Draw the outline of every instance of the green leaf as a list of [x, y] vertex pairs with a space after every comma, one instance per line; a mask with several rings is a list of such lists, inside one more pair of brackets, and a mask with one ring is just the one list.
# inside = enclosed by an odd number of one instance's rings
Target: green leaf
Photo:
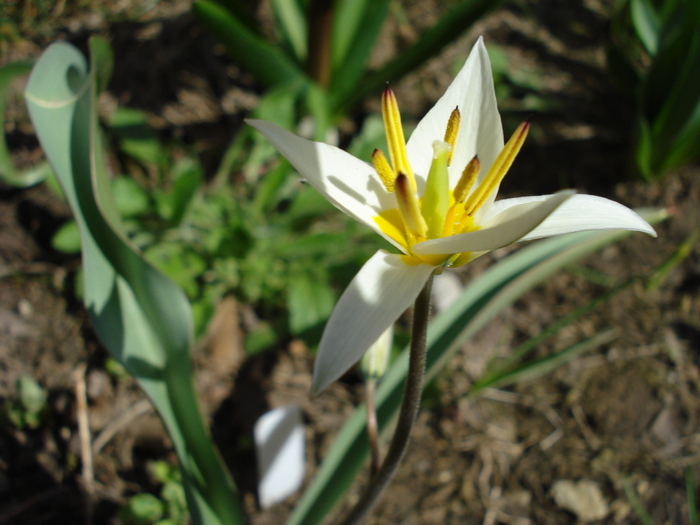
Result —
[[189, 250], [187, 246], [180, 243], [175, 243], [161, 242], [148, 249], [144, 254], [147, 260], [168, 276], [191, 298], [196, 298], [199, 294], [199, 286], [196, 279], [208, 268], [206, 262], [194, 252]]
[[280, 22], [281, 27], [294, 52], [299, 63], [303, 63], [307, 55], [307, 24], [303, 8], [297, 0], [272, 0], [272, 4], [276, 15]]
[[20, 401], [25, 410], [30, 412], [37, 413], [45, 408], [47, 396], [44, 390], [36, 381], [32, 376], [22, 375], [17, 381], [17, 390]]
[[335, 304], [336, 298], [329, 286], [328, 280], [316, 272], [312, 274], [302, 269], [298, 269], [290, 275], [287, 291], [287, 306], [289, 313], [289, 323], [291, 334], [300, 335], [323, 324], [328, 318]]
[[136, 181], [131, 178], [123, 176], [120, 176], [113, 179], [111, 183], [111, 188], [114, 198], [116, 206], [122, 217], [132, 217], [144, 214], [150, 211], [150, 201], [147, 193]]
[[119, 513], [119, 517], [128, 523], [139, 525], [147, 525], [153, 523], [164, 515], [164, 505], [158, 498], [151, 494], [147, 493], [143, 493], [132, 496], [126, 506], [122, 508]]
[[669, 170], [682, 165], [698, 157], [698, 150], [700, 146], [700, 84], [697, 80], [697, 65], [700, 61], [700, 25], [696, 24], [700, 16], [700, 2], [670, 2], [665, 6], [657, 53], [642, 86], [642, 103], [641, 110], [645, 124], [649, 126], [651, 136], [639, 138], [649, 142], [637, 145], [637, 149], [647, 147], [649, 154], [648, 165], [642, 166], [642, 171], [648, 171], [651, 176], [658, 176]]
[[243, 522], [232, 480], [222, 464], [202, 421], [191, 375], [190, 350], [193, 344], [191, 311], [184, 293], [143, 259], [141, 255], [122, 234], [118, 211], [113, 202], [101, 145], [96, 107], [98, 88], [106, 85], [113, 59], [108, 43], [94, 37], [90, 41], [91, 69], [77, 48], [63, 42], [54, 44], [46, 50], [32, 71], [25, 95], [30, 114], [40, 142], [61, 184], [81, 233], [84, 280], [84, 300], [95, 330], [112, 355], [134, 376], [156, 407], [170, 436], [181, 466], [190, 511], [195, 522], [209, 525], [237, 524]]
[[[583, 232], [539, 241], [496, 264], [468, 286], [453, 306], [434, 320], [428, 334], [425, 385], [442, 369], [468, 338], [472, 336], [497, 314], [523, 294], [566, 265], [626, 236], [630, 232]], [[365, 424], [366, 416], [363, 404], [354, 412], [336, 438], [319, 470], [286, 525], [314, 525], [320, 522], [335, 505], [356, 477], [368, 452]], [[380, 429], [385, 429], [400, 407], [409, 353], [405, 350], [393, 364], [381, 383], [376, 395], [377, 417]], [[658, 210], [639, 211], [649, 222], [658, 222], [666, 217], [666, 212]]]
[[192, 159], [188, 158], [184, 158], [177, 163], [173, 169], [173, 183], [169, 193], [162, 195], [159, 201], [159, 214], [164, 218], [168, 220], [173, 227], [180, 225], [190, 204], [199, 190], [204, 179], [204, 174], [199, 163]]
[[110, 127], [119, 139], [120, 148], [128, 155], [141, 162], [154, 165], [159, 165], [165, 155], [154, 129], [149, 126], [144, 112], [133, 108], [119, 107], [111, 117]]
[[[42, 162], [33, 168], [22, 171], [17, 169], [12, 162], [11, 157], [5, 139], [4, 126], [0, 131], [0, 179], [7, 184], [16, 187], [26, 187], [31, 186], [46, 179], [51, 173], [51, 168], [47, 162]], [[0, 124], [4, 123], [5, 109], [10, 86], [13, 81], [21, 76], [29, 74], [33, 64], [29, 62], [14, 62], [0, 67]]]
[[263, 322], [259, 322], [245, 336], [244, 346], [247, 354], [250, 355], [255, 355], [270, 348], [280, 339], [270, 324]]
[[344, 86], [356, 86], [361, 77], [364, 73], [374, 45], [389, 12], [390, 0], [345, 0], [336, 3], [337, 5], [333, 20], [332, 69], [330, 93], [339, 90], [345, 91]]
[[81, 247], [80, 238], [80, 234], [77, 223], [73, 220], [70, 220], [62, 225], [56, 232], [52, 238], [51, 243], [53, 248], [64, 253], [71, 254], [80, 252]]
[[213, 0], [199, 0], [193, 4], [192, 9], [204, 25], [225, 47], [230, 55], [245, 69], [253, 74], [257, 80], [268, 87], [291, 83], [306, 83], [308, 78], [299, 65], [283, 53], [280, 48], [269, 42], [251, 29], [231, 12]]
[[307, 218], [316, 218], [333, 210], [333, 208], [321, 194], [313, 188], [307, 185], [297, 193], [289, 208], [286, 213], [287, 219], [296, 221]]
[[[303, 94], [303, 84], [293, 84], [272, 88], [261, 98], [257, 107], [253, 113], [252, 117], [274, 122], [287, 129], [293, 129], [296, 125], [297, 114], [296, 109], [297, 103]], [[246, 127], [246, 131], [252, 139], [253, 144], [252, 148], [244, 150], [246, 157], [244, 169], [247, 181], [252, 182], [259, 178], [262, 165], [278, 156], [274, 147], [260, 134], [250, 127]], [[284, 161], [282, 165], [289, 166]], [[290, 168], [286, 168], [287, 173]]]
[[654, 55], [658, 47], [658, 35], [660, 22], [657, 14], [650, 0], [631, 0], [630, 9], [632, 22], [638, 37], [650, 55]]
[[378, 148], [387, 151], [386, 138], [383, 122], [381, 115], [373, 114], [365, 119], [359, 134], [356, 134], [348, 148], [348, 152], [354, 156], [367, 162], [371, 162], [371, 155], [374, 150]]
[[424, 32], [416, 42], [403, 51], [381, 68], [359, 82], [337, 87], [332, 93], [332, 106], [335, 111], [342, 111], [360, 102], [368, 95], [380, 93], [386, 82], [392, 82], [396, 81], [409, 72], [414, 70], [430, 58], [438, 53], [448, 44], [465, 32], [471, 25], [497, 6], [501, 0], [463, 0], [451, 9], [432, 27]]

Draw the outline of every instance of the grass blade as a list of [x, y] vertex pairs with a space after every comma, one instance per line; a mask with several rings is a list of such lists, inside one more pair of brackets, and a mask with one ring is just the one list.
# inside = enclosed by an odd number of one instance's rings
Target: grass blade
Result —
[[192, 9], [207, 29], [224, 45], [228, 52], [241, 66], [254, 75], [258, 81], [269, 87], [289, 83], [300, 82], [304, 83], [308, 82], [308, 77], [295, 62], [277, 47], [252, 30], [229, 10], [213, 0], [199, 0], [193, 4]]
[[371, 74], [361, 82], [339, 87], [334, 93], [332, 103], [335, 110], [342, 110], [361, 102], [367, 95], [380, 93], [386, 82], [392, 82], [396, 81], [409, 72], [415, 69], [427, 60], [438, 53], [447, 45], [468, 29], [471, 25], [497, 6], [501, 0], [463, 0], [454, 7], [435, 24], [422, 35], [419, 40], [403, 51], [384, 66]]

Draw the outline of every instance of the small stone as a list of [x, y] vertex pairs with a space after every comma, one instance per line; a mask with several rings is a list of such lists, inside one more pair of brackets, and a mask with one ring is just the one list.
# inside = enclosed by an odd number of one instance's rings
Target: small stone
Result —
[[438, 314], [448, 309], [460, 296], [464, 286], [459, 278], [455, 273], [449, 271], [446, 271], [434, 277], [432, 293], [434, 308]]
[[600, 487], [595, 481], [583, 479], [577, 482], [569, 480], [557, 480], [553, 485], [550, 491], [550, 495], [554, 499], [557, 506], [563, 509], [574, 513], [580, 521], [589, 522], [604, 518], [609, 512], [609, 507], [603, 497]]
[[34, 311], [32, 303], [23, 298], [18, 301], [17, 309], [20, 316], [25, 319], [28, 319], [32, 317]]

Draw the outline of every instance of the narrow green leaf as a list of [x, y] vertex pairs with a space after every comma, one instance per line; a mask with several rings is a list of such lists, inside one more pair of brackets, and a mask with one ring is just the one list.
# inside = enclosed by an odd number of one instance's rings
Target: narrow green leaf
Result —
[[444, 47], [466, 31], [471, 25], [497, 6], [501, 0], [463, 0], [451, 9], [432, 27], [421, 36], [419, 40], [403, 51], [385, 65], [360, 82], [336, 87], [332, 94], [332, 107], [336, 111], [341, 111], [358, 103], [371, 94], [380, 93], [386, 82], [395, 82], [407, 73], [414, 70], [427, 60], [441, 51]]
[[696, 228], [678, 247], [671, 256], [651, 274], [645, 286], [647, 291], [655, 289], [663, 283], [672, 271], [676, 268], [687, 258], [693, 253], [693, 250], [700, 237], [700, 229]]
[[518, 364], [523, 358], [540, 344], [551, 337], [563, 328], [570, 325], [587, 313], [592, 311], [635, 283], [638, 279], [630, 279], [584, 305], [580, 306], [571, 313], [559, 319], [552, 324], [543, 329], [540, 333], [514, 348], [507, 356], [491, 369], [487, 370], [472, 386], [472, 391], [477, 391], [489, 386], [500, 377], [507, 375], [518, 368]]
[[[498, 313], [527, 291], [548, 278], [551, 274], [574, 261], [626, 236], [630, 232], [583, 232], [540, 241], [499, 262], [468, 286], [453, 306], [434, 320], [429, 331], [426, 370], [426, 384], [441, 370], [466, 340], [472, 336]], [[321, 522], [345, 492], [357, 475], [368, 452], [365, 425], [365, 410], [362, 404], [352, 415], [341, 430], [313, 480], [287, 522], [288, 525], [314, 525]], [[377, 418], [381, 429], [385, 428], [394, 416], [400, 405], [409, 354], [404, 350], [385, 376], [376, 394]], [[640, 210], [645, 219], [653, 223], [664, 219], [668, 215], [662, 210]]]
[[630, 505], [643, 525], [657, 525], [655, 521], [651, 517], [640, 499], [634, 486], [633, 482], [630, 477], [625, 477], [622, 482], [624, 491]]
[[471, 388], [468, 395], [475, 396], [485, 388], [501, 388], [522, 381], [528, 381], [542, 376], [554, 370], [574, 358], [599, 346], [606, 344], [620, 336], [616, 329], [609, 329], [594, 336], [553, 354], [524, 364], [511, 370], [490, 376], [487, 381], [480, 381]]
[[272, 0], [272, 4], [275, 12], [280, 22], [281, 27], [294, 52], [299, 63], [303, 63], [307, 55], [307, 25], [305, 16], [301, 4], [296, 0]]
[[632, 22], [638, 37], [650, 55], [654, 55], [658, 47], [659, 18], [650, 0], [631, 0], [630, 9]]
[[697, 79], [697, 65], [700, 61], [700, 26], [696, 23], [700, 16], [700, 2], [667, 2], [664, 8], [657, 52], [642, 86], [641, 95], [641, 113], [650, 130], [646, 146], [650, 155], [648, 169], [652, 177], [697, 158], [700, 141], [700, 83]]
[[277, 47], [252, 30], [232, 13], [213, 0], [199, 0], [193, 4], [192, 9], [208, 30], [224, 45], [231, 56], [244, 68], [253, 74], [257, 80], [268, 87], [290, 83], [308, 83], [308, 78], [299, 66]]
[[243, 523], [242, 514], [236, 503], [234, 486], [210, 440], [200, 414], [191, 375], [190, 351], [193, 341], [191, 312], [185, 294], [169, 280], [149, 265], [122, 234], [118, 213], [113, 203], [101, 145], [96, 106], [98, 87], [106, 86], [112, 62], [111, 50], [105, 41], [95, 38], [89, 40], [92, 65], [90, 71], [82, 54], [69, 43], [55, 43], [47, 49], [33, 70], [25, 93], [28, 108], [40, 142], [60, 181], [81, 233], [84, 276], [84, 300], [95, 330], [112, 355], [134, 376], [156, 407], [170, 435], [181, 466], [188, 502], [193, 519], [200, 524], [224, 525]]
[[191, 159], [183, 159], [173, 168], [173, 175], [174, 179], [169, 197], [170, 213], [168, 217], [170, 222], [174, 226], [178, 226], [181, 222], [187, 210], [203, 180], [203, 172], [199, 163]]
[[365, 71], [367, 63], [378, 36], [389, 12], [390, 0], [345, 0], [337, 3], [334, 17], [332, 51], [332, 71], [330, 92], [341, 89], [345, 86], [355, 86]]

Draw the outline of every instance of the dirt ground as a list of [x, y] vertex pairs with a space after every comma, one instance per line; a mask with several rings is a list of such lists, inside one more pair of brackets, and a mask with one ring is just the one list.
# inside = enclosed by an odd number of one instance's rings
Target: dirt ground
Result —
[[[537, 351], [543, 354], [612, 327], [618, 331], [615, 340], [543, 377], [469, 399], [465, 394], [490, 361], [607, 289], [600, 277], [616, 284], [646, 274], [663, 262], [700, 224], [700, 167], [687, 167], [652, 185], [625, 179], [625, 165], [633, 102], [615, 89], [605, 71], [605, 47], [611, 3], [600, 0], [520, 0], [495, 11], [444, 52], [395, 87], [407, 113], [418, 119], [450, 82], [455, 64], [464, 59], [477, 34], [500, 47], [513, 70], [538, 78], [538, 96], [550, 106], [533, 117], [533, 133], [502, 189], [505, 195], [548, 193], [566, 187], [608, 197], [630, 206], [664, 206], [672, 216], [657, 228], [657, 240], [637, 234], [558, 274], [514, 303], [470, 341], [439, 377], [419, 418], [406, 460], [368, 524], [508, 524], [641, 523], [624, 491], [633, 488], [656, 524], [688, 524], [685, 469], [700, 464], [700, 251], [699, 246], [654, 289], [648, 291], [640, 281], [556, 336]], [[14, 396], [17, 377], [29, 373], [49, 391], [50, 421], [35, 430], [19, 430], [4, 422], [0, 428], [0, 524], [87, 523], [87, 492], [94, 491], [94, 523], [117, 523], [116, 512], [130, 494], [158, 489], [144, 467], [152, 458], [176, 461], [158, 420], [130, 379], [117, 379], [103, 370], [107, 353], [95, 337], [86, 314], [73, 292], [79, 260], [51, 249], [50, 237], [70, 215], [68, 207], [42, 186], [22, 190], [0, 187], [0, 403]], [[148, 2], [98, 0], [86, 8], [73, 3], [28, 2], [15, 35], [0, 42], [1, 63], [38, 56], [47, 43], [62, 37], [83, 48], [91, 33], [108, 36], [116, 52], [116, 68], [103, 107], [117, 103], [147, 110], [163, 138], [174, 137], [191, 145], [212, 168], [260, 92], [251, 77], [234, 65], [188, 14], [188, 1]], [[362, 386], [351, 374], [317, 399], [308, 399], [313, 358], [299, 340], [275, 351], [247, 359], [241, 350], [242, 329], [236, 321], [249, 307], [231, 302], [195, 357], [197, 378], [215, 437], [238, 483], [251, 524], [281, 524], [295, 503], [295, 497], [264, 512], [255, 507], [255, 461], [247, 440], [256, 417], [269, 408], [297, 402], [306, 417], [308, 480], [353, 407], [362, 400]], [[445, 9], [435, 0], [412, 0], [405, 3], [405, 22], [392, 17], [382, 38], [385, 51], [398, 49]], [[25, 114], [13, 104], [5, 128], [16, 163], [28, 166], [42, 157]], [[91, 436], [103, 444], [95, 458], [94, 485], [82, 478], [75, 390], [86, 386]], [[504, 118], [506, 125], [532, 113], [532, 92], [520, 84], [514, 86]], [[512, 248], [486, 255], [458, 272], [463, 281], [473, 279]], [[587, 508], [576, 511], [561, 500], [572, 487], [588, 491]], [[336, 512], [339, 517], [359, 495], [361, 480]]]

